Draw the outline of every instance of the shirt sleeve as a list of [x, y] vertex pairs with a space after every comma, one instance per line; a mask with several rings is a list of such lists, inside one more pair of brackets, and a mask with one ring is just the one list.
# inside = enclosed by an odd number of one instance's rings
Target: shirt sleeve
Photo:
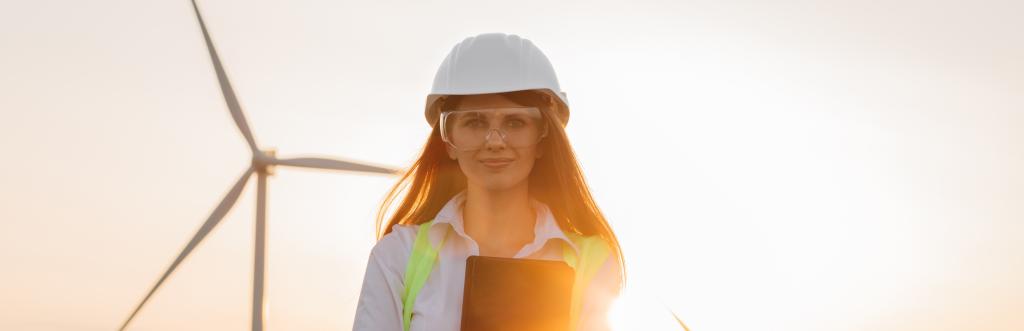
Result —
[[408, 259], [410, 244], [405, 242], [399, 226], [395, 226], [392, 232], [386, 235], [377, 242], [370, 253], [356, 310], [353, 327], [353, 331], [402, 331], [402, 307], [401, 294], [404, 289], [404, 279], [405, 265]]
[[607, 319], [610, 306], [618, 297], [620, 293], [619, 285], [622, 279], [617, 257], [613, 254], [607, 259], [599, 272], [595, 275], [584, 294], [577, 331], [607, 331], [611, 330]]

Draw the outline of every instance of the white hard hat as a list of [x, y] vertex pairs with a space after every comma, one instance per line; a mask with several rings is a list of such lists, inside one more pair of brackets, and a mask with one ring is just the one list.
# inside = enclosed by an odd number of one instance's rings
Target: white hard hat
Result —
[[466, 95], [496, 93], [529, 90], [536, 90], [551, 96], [560, 103], [555, 110], [564, 127], [569, 117], [569, 106], [566, 93], [561, 90], [554, 70], [548, 58], [529, 40], [513, 34], [495, 33], [486, 33], [464, 39], [453, 47], [440, 66], [435, 76], [431, 92], [426, 99], [425, 116], [429, 125], [437, 124], [440, 110], [437, 102], [447, 95]]

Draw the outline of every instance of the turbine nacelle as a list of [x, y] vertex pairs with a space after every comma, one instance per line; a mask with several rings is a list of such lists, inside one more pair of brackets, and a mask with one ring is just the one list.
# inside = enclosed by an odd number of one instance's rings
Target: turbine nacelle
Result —
[[276, 162], [276, 149], [268, 149], [266, 150], [259, 150], [253, 154], [252, 163], [252, 167], [258, 172], [268, 175], [273, 175], [274, 173]]

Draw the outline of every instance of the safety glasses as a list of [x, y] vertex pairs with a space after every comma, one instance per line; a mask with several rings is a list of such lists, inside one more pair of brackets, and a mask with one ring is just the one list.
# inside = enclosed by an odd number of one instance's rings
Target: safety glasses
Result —
[[489, 143], [503, 143], [512, 148], [530, 147], [536, 144], [547, 135], [547, 126], [539, 107], [503, 107], [494, 108], [465, 109], [442, 111], [440, 116], [441, 134], [444, 141], [460, 151], [470, 151], [482, 148]]

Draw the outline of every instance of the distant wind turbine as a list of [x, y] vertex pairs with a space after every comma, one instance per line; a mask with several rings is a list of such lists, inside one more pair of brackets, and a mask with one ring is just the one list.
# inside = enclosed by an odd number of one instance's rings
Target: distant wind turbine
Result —
[[398, 169], [364, 163], [312, 157], [283, 159], [277, 158], [273, 150], [260, 150], [258, 147], [212, 42], [195, 0], [191, 1], [206, 43], [226, 104], [235, 123], [248, 144], [252, 154], [252, 162], [173, 262], [121, 326], [120, 330], [124, 330], [145, 304], [179, 265], [206, 236], [215, 228], [236, 202], [251, 175], [257, 173], [257, 201], [252, 316], [252, 330], [258, 331], [263, 330], [264, 318], [264, 288], [266, 212], [266, 178], [273, 173], [273, 167], [278, 165], [294, 167], [394, 175], [399, 173]]

